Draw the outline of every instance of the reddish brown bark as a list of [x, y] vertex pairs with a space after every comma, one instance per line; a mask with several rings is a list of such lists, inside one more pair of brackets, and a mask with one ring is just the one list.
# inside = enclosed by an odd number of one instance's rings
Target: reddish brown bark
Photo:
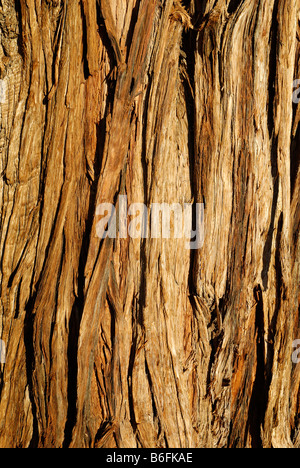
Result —
[[[300, 77], [299, 52], [299, 0], [267, 0], [202, 0], [185, 1], [173, 0], [19, 0], [15, 2], [2, 0], [0, 12], [0, 67], [2, 91], [0, 141], [0, 204], [1, 208], [0, 265], [0, 337], [6, 345], [6, 359], [0, 369], [0, 447], [300, 447], [299, 408], [300, 366], [292, 363], [293, 341], [299, 338], [300, 238], [299, 105], [292, 102], [293, 82]], [[128, 196], [128, 203], [205, 203], [205, 241], [201, 250], [186, 250], [186, 239], [99, 239], [96, 234], [98, 204], [117, 203], [119, 194]]]

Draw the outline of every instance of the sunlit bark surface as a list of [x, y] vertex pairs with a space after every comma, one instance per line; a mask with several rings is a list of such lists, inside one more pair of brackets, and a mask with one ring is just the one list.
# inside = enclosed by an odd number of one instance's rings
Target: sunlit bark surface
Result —
[[[300, 106], [292, 103], [293, 82], [300, 77], [300, 4], [298, 0], [76, 0], [0, 0], [0, 68], [1, 90], [0, 117], [0, 337], [6, 345], [6, 361], [0, 368], [0, 447], [300, 447], [300, 365], [292, 364], [293, 341], [299, 338], [300, 222]], [[118, 195], [127, 195], [129, 203], [205, 203], [205, 241], [201, 250], [186, 249], [186, 239], [98, 239], [96, 207], [101, 203], [118, 204]]]

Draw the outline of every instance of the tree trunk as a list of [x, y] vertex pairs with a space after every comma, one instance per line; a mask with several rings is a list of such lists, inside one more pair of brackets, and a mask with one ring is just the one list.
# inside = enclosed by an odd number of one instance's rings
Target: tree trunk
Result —
[[[300, 222], [300, 105], [293, 104], [293, 82], [300, 77], [300, 0], [160, 0], [1, 0], [0, 5], [0, 71], [1, 75], [0, 182], [1, 229], [0, 244], [0, 337], [7, 350], [0, 369], [0, 447], [300, 447], [300, 366], [292, 363], [293, 341], [299, 338]], [[120, 204], [119, 195], [127, 195], [128, 203], [205, 204], [205, 240], [201, 250], [186, 249], [186, 239], [97, 237], [97, 207], [102, 203]]]

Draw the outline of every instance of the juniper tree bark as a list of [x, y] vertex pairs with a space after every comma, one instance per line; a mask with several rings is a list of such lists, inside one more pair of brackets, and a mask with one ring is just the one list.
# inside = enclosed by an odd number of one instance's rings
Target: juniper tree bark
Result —
[[[160, 0], [0, 0], [1, 127], [0, 132], [0, 224], [0, 337], [6, 345], [6, 358], [0, 369], [0, 447], [300, 447], [300, 366], [292, 363], [293, 340], [299, 338], [300, 222], [299, 120], [300, 107], [292, 101], [293, 81], [300, 77], [299, 0]], [[205, 243], [200, 250], [186, 250], [186, 239], [99, 239], [96, 234], [97, 206], [102, 203], [118, 204], [118, 195], [127, 195], [129, 203], [205, 203]]]

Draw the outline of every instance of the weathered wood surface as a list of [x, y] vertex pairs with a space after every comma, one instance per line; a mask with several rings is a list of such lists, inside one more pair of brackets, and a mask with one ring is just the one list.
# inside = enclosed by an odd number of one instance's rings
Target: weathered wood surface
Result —
[[[175, 0], [1, 0], [0, 5], [0, 72], [5, 98], [0, 105], [0, 226], [0, 338], [6, 343], [6, 361], [0, 368], [0, 447], [300, 447], [300, 365], [292, 364], [292, 341], [299, 338], [300, 220], [299, 122], [300, 106], [292, 103], [293, 81], [300, 77], [300, 0], [195, 0], [182, 2]], [[128, 239], [100, 241], [96, 234], [96, 206], [103, 202], [113, 203], [126, 192], [129, 203], [205, 203], [206, 238], [202, 250], [187, 251], [184, 239]]]

